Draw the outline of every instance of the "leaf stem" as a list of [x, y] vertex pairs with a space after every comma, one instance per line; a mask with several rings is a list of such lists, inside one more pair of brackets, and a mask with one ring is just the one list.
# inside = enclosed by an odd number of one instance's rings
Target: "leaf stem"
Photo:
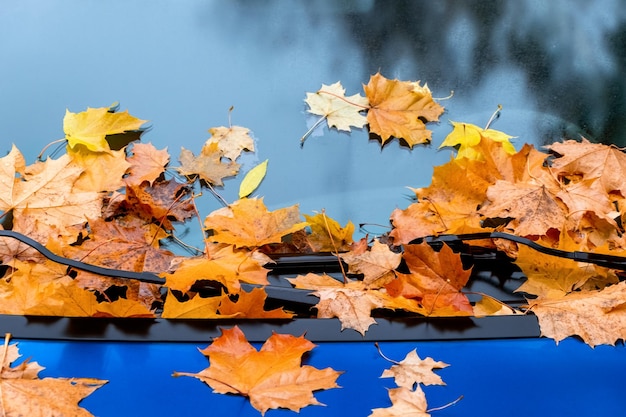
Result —
[[210, 259], [209, 241], [208, 240], [204, 231], [204, 226], [201, 219], [195, 200], [196, 196], [201, 196], [202, 194], [201, 193], [197, 195], [192, 194], [191, 201], [192, 199], [193, 208], [197, 218], [200, 225], [200, 229], [202, 234], [203, 241], [205, 246], [205, 253], [206, 257]]
[[338, 260], [341, 271], [343, 278], [343, 282], [345, 285], [348, 281], [347, 275], [344, 268], [343, 263], [339, 254], [339, 251], [334, 241], [327, 219], [325, 212], [325, 209], [322, 209], [321, 213], [324, 220], [325, 225], [332, 245], [334, 250], [335, 250], [335, 254]]
[[300, 143], [301, 149], [304, 145], [304, 143], [310, 134], [325, 120], [326, 120], [327, 116], [321, 116], [313, 125], [300, 139]]
[[38, 155], [37, 158], [37, 160], [41, 161], [44, 153], [50, 146], [60, 143], [67, 140], [66, 138], [62, 138], [62, 139], [55, 140], [51, 142], [44, 146], [44, 147]]
[[484, 130], [488, 130], [493, 121], [498, 118], [500, 113], [502, 110], [503, 106], [499, 104], [498, 103], [497, 108], [491, 116], [486, 125], [484, 129]]
[[447, 408], [453, 406], [464, 398], [463, 394], [462, 396], [461, 394], [457, 399], [449, 403], [439, 407], [431, 408], [425, 411], [428, 413], [430, 413], [434, 411], [439, 411]]
[[400, 362], [393, 360], [387, 357], [383, 354], [378, 342], [373, 343], [376, 347], [380, 356], [384, 359], [391, 363], [398, 365], [400, 364]]
[[353, 106], [362, 108], [363, 110], [367, 110], [371, 109], [371, 106], [365, 106], [355, 103], [352, 102], [346, 99], [346, 97], [338, 95], [334, 93], [328, 91], [322, 90], [320, 90], [316, 93], [324, 93], [335, 97]]

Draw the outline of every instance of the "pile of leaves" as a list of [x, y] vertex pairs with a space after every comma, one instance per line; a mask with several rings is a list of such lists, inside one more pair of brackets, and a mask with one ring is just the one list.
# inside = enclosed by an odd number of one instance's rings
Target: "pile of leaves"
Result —
[[[247, 128], [230, 125], [208, 129], [211, 135], [199, 150], [181, 149], [176, 165], [167, 151], [139, 141], [145, 121], [113, 108], [90, 108], [80, 113], [67, 112], [63, 121], [65, 153], [28, 164], [16, 146], [0, 161], [0, 208], [3, 230], [35, 240], [45, 251], [5, 233], [0, 238], [0, 314], [99, 317], [226, 318], [291, 319], [295, 314], [282, 307], [266, 309], [268, 275], [275, 254], [332, 252], [344, 272], [339, 276], [313, 273], [289, 278], [292, 287], [317, 295], [319, 303], [305, 315], [323, 318], [338, 317], [343, 326], [364, 334], [375, 321], [371, 311], [395, 311], [424, 316], [482, 316], [494, 314], [536, 314], [543, 334], [558, 341], [575, 334], [592, 346], [626, 340], [626, 286], [620, 279], [621, 271], [539, 253], [525, 246], [500, 239], [483, 239], [470, 244], [507, 254], [528, 278], [518, 290], [529, 298], [526, 306], [514, 309], [485, 294], [480, 302], [471, 303], [464, 289], [473, 272], [447, 244], [437, 249], [418, 238], [498, 231], [526, 238], [546, 248], [623, 257], [626, 249], [623, 226], [626, 215], [626, 154], [614, 146], [569, 140], [550, 144], [544, 152], [526, 144], [517, 152], [506, 133], [465, 123], [452, 122], [453, 129], [440, 146], [452, 148], [457, 157], [435, 168], [430, 186], [413, 190], [416, 201], [405, 209], [396, 209], [390, 214], [391, 231], [385, 235], [353, 241], [354, 224], [342, 226], [323, 211], [310, 215], [300, 213], [297, 205], [270, 211], [260, 197], [249, 197], [261, 183], [267, 168], [267, 160], [251, 170], [242, 179], [238, 201], [227, 202], [218, 194], [226, 178], [239, 175], [241, 153], [254, 152], [254, 143]], [[340, 83], [325, 86], [305, 98], [310, 112], [321, 118], [301, 139], [302, 144], [314, 128], [326, 120], [328, 127], [347, 131], [365, 126], [385, 145], [395, 138], [409, 148], [432, 141], [428, 123], [438, 121], [445, 108], [434, 100], [428, 87], [417, 82], [390, 80], [376, 73], [364, 87], [364, 95], [346, 96]], [[180, 225], [198, 222], [204, 241], [204, 248], [190, 248], [179, 235]], [[201, 218], [195, 200], [205, 193], [213, 196], [224, 206]], [[74, 261], [104, 268], [103, 273], [54, 261], [46, 252]], [[231, 392], [234, 384], [224, 384], [211, 375], [206, 382], [219, 392]], [[151, 280], [132, 279], [105, 271], [126, 271], [153, 276]], [[175, 244], [192, 252], [185, 257], [170, 249]], [[221, 356], [215, 343], [204, 353]], [[252, 398], [251, 387], [236, 389]]]

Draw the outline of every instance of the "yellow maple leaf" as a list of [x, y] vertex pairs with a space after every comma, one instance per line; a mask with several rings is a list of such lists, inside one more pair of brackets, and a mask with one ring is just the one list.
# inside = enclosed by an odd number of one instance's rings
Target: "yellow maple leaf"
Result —
[[458, 147], [456, 159], [465, 158], [472, 160], [485, 160], [478, 145], [484, 140], [489, 140], [501, 143], [504, 150], [509, 154], [515, 154], [516, 151], [509, 139], [514, 137], [499, 131], [491, 129], [483, 129], [475, 125], [467, 123], [450, 122], [453, 126], [453, 130], [444, 140], [439, 148], [446, 147]]
[[238, 301], [232, 301], [230, 297], [223, 297], [219, 306], [219, 313], [228, 316], [237, 316], [238, 318], [257, 319], [264, 319], [268, 318], [275, 319], [289, 319], [293, 318], [294, 314], [287, 312], [281, 307], [270, 310], [265, 310], [264, 307], [267, 295], [263, 288], [253, 288], [250, 292], [240, 291], [236, 294]]
[[301, 356], [316, 346], [302, 336], [298, 337], [290, 335], [273, 333], [258, 351], [247, 341], [242, 331], [236, 326], [231, 329], [222, 329], [222, 335], [201, 352], [208, 357], [210, 363], [209, 367], [197, 373], [175, 372], [174, 377], [185, 376], [195, 377], [213, 388], [214, 393], [243, 395], [249, 398], [251, 405], [263, 415], [268, 409], [287, 408], [296, 412], [309, 405], [322, 405], [314, 398], [313, 391], [338, 387], [336, 380], [341, 373], [330, 368], [318, 369], [308, 365], [301, 365]]
[[307, 239], [315, 251], [324, 252], [346, 251], [350, 249], [350, 246], [353, 242], [354, 224], [349, 221], [344, 228], [335, 220], [329, 217], [323, 212], [312, 216], [303, 214], [311, 229], [311, 233]]
[[109, 108], [104, 107], [100, 108], [89, 108], [85, 111], [78, 113], [73, 113], [67, 110], [63, 121], [63, 127], [68, 143], [69, 149], [75, 149], [77, 145], [82, 145], [92, 152], [106, 152], [110, 151], [110, 146], [106, 140], [106, 136], [136, 130], [140, 128], [147, 120], [142, 120], [130, 115], [127, 111], [121, 112], [111, 112]]
[[131, 164], [126, 160], [126, 155], [124, 150], [116, 151], [112, 150], [106, 153], [98, 153], [90, 152], [82, 147], [77, 147], [76, 150], [71, 150], [67, 152], [73, 162], [83, 169], [82, 173], [75, 183], [76, 190], [85, 191], [95, 191], [100, 192], [111, 191], [115, 191], [123, 187], [125, 183], [124, 176]]

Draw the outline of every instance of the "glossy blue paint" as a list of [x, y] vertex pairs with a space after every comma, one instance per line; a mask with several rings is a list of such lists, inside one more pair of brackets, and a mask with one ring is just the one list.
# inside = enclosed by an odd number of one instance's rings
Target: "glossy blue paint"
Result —
[[[557, 346], [551, 339], [524, 339], [476, 340], [435, 342], [384, 342], [379, 345], [387, 357], [400, 361], [414, 348], [422, 358], [428, 357], [448, 363], [449, 367], [437, 371], [448, 385], [424, 387], [430, 408], [441, 406], [463, 395], [463, 399], [451, 408], [434, 412], [432, 416], [475, 416], [488, 417], [521, 416], [608, 416], [626, 408], [626, 398], [623, 394], [623, 376], [626, 371], [626, 353], [623, 344], [616, 347], [602, 346], [592, 349], [578, 340], [568, 338]], [[24, 357], [30, 357], [46, 367], [40, 376], [61, 377], [89, 377], [106, 379], [110, 382], [85, 399], [81, 405], [97, 416], [260, 416], [243, 397], [213, 394], [210, 388], [195, 378], [170, 376], [175, 371], [198, 372], [209, 364], [197, 349], [208, 345], [189, 343], [78, 342], [16, 340]], [[386, 388], [394, 387], [393, 379], [379, 379], [383, 370], [391, 365], [379, 355], [373, 343], [319, 343], [304, 362], [319, 368], [331, 367], [345, 372], [337, 379], [342, 388], [319, 392], [315, 395], [326, 407], [310, 406], [301, 410], [300, 416], [367, 416], [371, 409], [390, 406]], [[288, 410], [269, 410], [267, 417], [296, 415]]]

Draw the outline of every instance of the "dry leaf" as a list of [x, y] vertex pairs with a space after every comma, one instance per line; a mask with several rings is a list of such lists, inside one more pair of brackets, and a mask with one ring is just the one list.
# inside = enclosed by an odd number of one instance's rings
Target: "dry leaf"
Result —
[[339, 223], [322, 212], [312, 216], [304, 214], [304, 216], [311, 229], [311, 233], [307, 238], [314, 250], [318, 252], [340, 252], [349, 250], [350, 246], [353, 242], [354, 224], [349, 221], [344, 228]]
[[121, 112], [111, 112], [109, 108], [104, 107], [102, 108], [89, 108], [85, 111], [78, 113], [73, 113], [67, 110], [63, 121], [63, 127], [68, 143], [69, 148], [74, 149], [79, 145], [86, 147], [90, 152], [109, 152], [110, 148], [105, 136], [122, 133], [129, 131], [138, 130], [146, 121], [142, 120], [130, 115], [127, 111]]
[[428, 143], [431, 139], [432, 132], [426, 128], [424, 121], [429, 122], [438, 121], [439, 117], [444, 111], [443, 107], [435, 102], [429, 89], [425, 86], [421, 87], [413, 83], [387, 79], [378, 73], [371, 77], [369, 83], [364, 86], [365, 93], [371, 107], [367, 115], [370, 131], [380, 136], [383, 146], [391, 137], [402, 138], [411, 148], [417, 144]]
[[434, 369], [441, 369], [450, 366], [443, 362], [434, 360], [430, 357], [423, 359], [419, 357], [415, 349], [406, 355], [405, 359], [396, 363], [389, 369], [383, 371], [381, 378], [388, 378], [393, 377], [396, 385], [412, 390], [416, 384], [431, 385], [445, 385], [441, 377], [433, 372]]
[[429, 417], [432, 415], [427, 412], [427, 403], [425, 394], [419, 386], [414, 390], [403, 387], [395, 388], [388, 390], [392, 406], [387, 408], [379, 408], [373, 409], [369, 417]]
[[249, 398], [252, 406], [264, 415], [268, 409], [287, 408], [296, 412], [309, 405], [321, 405], [313, 395], [313, 391], [338, 387], [336, 380], [341, 373], [328, 368], [322, 370], [306, 365], [301, 365], [301, 356], [314, 348], [314, 344], [301, 337], [273, 333], [258, 351], [248, 343], [242, 331], [236, 326], [231, 329], [223, 329], [221, 336], [215, 339], [211, 345], [201, 351], [210, 360], [210, 366], [199, 373], [174, 372], [174, 376], [191, 376], [199, 379], [211, 387], [215, 393], [244, 395]]
[[322, 84], [322, 88], [315, 93], [307, 93], [307, 97], [305, 101], [309, 107], [308, 112], [314, 114], [325, 117], [329, 128], [335, 127], [339, 130], [347, 131], [351, 131], [351, 127], [362, 128], [367, 122], [367, 118], [360, 113], [370, 108], [367, 98], [357, 94], [347, 97], [345, 95], [345, 90], [339, 81], [330, 85]]
[[4, 416], [39, 416], [43, 417], [62, 416], [89, 417], [93, 415], [78, 405], [83, 399], [109, 381], [89, 378], [39, 378], [38, 374], [43, 368], [36, 362], [31, 362], [27, 359], [18, 365], [11, 366], [20, 356], [16, 344], [8, 345], [8, 334], [3, 347], [3, 361], [0, 382], [0, 413]]
[[379, 288], [393, 280], [396, 276], [394, 272], [401, 262], [402, 254], [392, 252], [388, 245], [382, 244], [379, 240], [375, 240], [370, 250], [360, 254], [349, 252], [340, 256], [348, 264], [349, 268], [348, 273], [363, 274], [363, 281], [365, 285], [371, 288]]
[[272, 243], [280, 243], [283, 236], [302, 229], [307, 226], [307, 222], [301, 222], [298, 207], [293, 206], [272, 211], [268, 211], [262, 199], [240, 199], [229, 206], [215, 211], [206, 217], [204, 224], [206, 229], [210, 230], [213, 234], [208, 238], [214, 242], [232, 244], [238, 247], [258, 247]]
[[211, 133], [212, 137], [206, 141], [202, 151], [203, 155], [205, 152], [205, 148], [207, 148], [207, 153], [212, 153], [213, 145], [214, 143], [222, 155], [234, 162], [244, 150], [252, 152], [255, 150], [254, 141], [250, 135], [250, 130], [246, 128], [238, 126], [224, 127], [222, 126], [209, 129], [209, 133]]
[[123, 180], [128, 185], [140, 185], [143, 181], [147, 181], [150, 185], [163, 174], [165, 168], [169, 162], [170, 158], [167, 148], [158, 151], [151, 143], [146, 144], [140, 143], [135, 143], [132, 148], [132, 155], [126, 159], [130, 165], [127, 176]]

